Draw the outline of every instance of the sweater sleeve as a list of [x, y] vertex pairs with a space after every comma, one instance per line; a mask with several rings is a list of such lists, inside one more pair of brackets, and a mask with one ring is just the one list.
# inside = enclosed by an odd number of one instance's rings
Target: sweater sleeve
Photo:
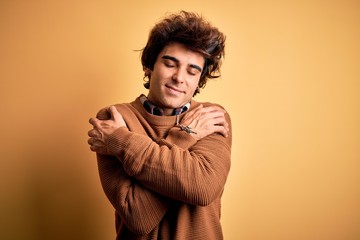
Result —
[[161, 144], [167, 145], [171, 148], [174, 144], [175, 145], [186, 150], [193, 146], [197, 141], [189, 134], [182, 130], [178, 127], [174, 127], [170, 129], [168, 134], [166, 138], [161, 140], [160, 143]]
[[[147, 136], [131, 132], [124, 128], [117, 129], [108, 139], [107, 145], [110, 153], [118, 158], [123, 165], [125, 173], [139, 181], [147, 188], [174, 199], [196, 205], [206, 206], [212, 202], [221, 195], [230, 169], [231, 147], [231, 123], [229, 115], [225, 115], [230, 128], [229, 136], [226, 138], [219, 134], [212, 134], [194, 143], [188, 144], [182, 142], [183, 146], [181, 147], [164, 139], [159, 143], [154, 141]], [[167, 144], [160, 143], [165, 141]]]
[[115, 209], [128, 229], [137, 234], [141, 235], [145, 235], [151, 232], [159, 223], [168, 209], [169, 201], [167, 198], [142, 186], [136, 179], [130, 177], [125, 173], [121, 163], [112, 156], [98, 155], [97, 156], [99, 172], [102, 186], [107, 197]]

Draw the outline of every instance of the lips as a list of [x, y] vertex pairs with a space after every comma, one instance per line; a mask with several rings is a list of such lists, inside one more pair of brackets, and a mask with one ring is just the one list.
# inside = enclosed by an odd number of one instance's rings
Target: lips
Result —
[[167, 88], [175, 92], [182, 93], [183, 93], [185, 92], [173, 86], [167, 85], [165, 85]]

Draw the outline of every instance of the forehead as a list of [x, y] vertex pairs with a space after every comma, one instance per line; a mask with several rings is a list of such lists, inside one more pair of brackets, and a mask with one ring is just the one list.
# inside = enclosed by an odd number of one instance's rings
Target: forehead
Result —
[[165, 46], [158, 56], [158, 58], [162, 58], [162, 57], [167, 55], [173, 57], [174, 57], [179, 60], [180, 64], [182, 62], [188, 64], [195, 64], [201, 66], [203, 66], [205, 61], [204, 57], [199, 53], [189, 49], [183, 44], [175, 42], [172, 42]]

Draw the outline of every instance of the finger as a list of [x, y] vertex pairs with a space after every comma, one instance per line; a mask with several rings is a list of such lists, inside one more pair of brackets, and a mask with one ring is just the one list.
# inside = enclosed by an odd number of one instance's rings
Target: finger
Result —
[[102, 136], [101, 132], [97, 129], [94, 128], [94, 129], [89, 130], [88, 132], [88, 136], [91, 137], [96, 137], [98, 138]]
[[219, 127], [220, 127], [224, 128], [227, 134], [228, 135], [230, 131], [229, 125], [226, 121], [222, 121], [220, 122], [215, 122], [214, 126]]
[[88, 139], [88, 144], [92, 146], [98, 146], [102, 144], [102, 141], [93, 137]]
[[120, 113], [118, 111], [115, 106], [110, 106], [109, 110], [111, 115], [111, 119], [115, 120], [116, 121], [121, 117], [122, 117]]
[[95, 147], [91, 145], [90, 148], [91, 151], [96, 152], [96, 147]]
[[185, 125], [189, 125], [193, 120], [199, 117], [199, 113], [200, 113], [203, 107], [203, 106], [201, 103], [199, 106], [195, 108], [184, 116], [182, 119], [181, 123]]
[[89, 121], [90, 124], [93, 125], [94, 125], [95, 119], [96, 118], [90, 118]]
[[202, 118], [205, 119], [217, 119], [219, 122], [219, 120], [226, 121], [224, 112], [220, 111], [211, 111], [213, 112], [209, 112], [203, 113]]
[[102, 121], [96, 118], [91, 118], [89, 121], [90, 124], [93, 125], [94, 128], [101, 128], [100, 124]]
[[192, 125], [192, 126], [196, 125], [199, 120], [201, 114], [202, 113], [198, 112], [191, 115], [192, 116], [185, 118], [187, 119], [182, 119], [181, 124], [186, 125], [184, 126]]
[[88, 136], [90, 137], [94, 137], [95, 136], [94, 129], [92, 129], [88, 131]]
[[195, 115], [193, 120], [189, 123], [186, 124], [190, 126], [191, 127], [195, 127], [199, 124], [206, 124], [211, 126], [214, 125], [227, 125], [226, 120], [223, 112], [217, 111], [213, 111], [215, 112], [200, 112], [196, 117]]
[[214, 126], [215, 131], [214, 132], [214, 133], [218, 133], [224, 136], [224, 137], [228, 137], [228, 129], [227, 131], [226, 127], [222, 126]]
[[194, 113], [193, 115], [195, 119], [196, 117], [200, 119], [208, 119], [220, 117], [224, 117], [225, 113], [225, 111], [221, 108], [217, 106], [208, 106], [210, 107], [205, 107], [201, 109], [197, 109], [199, 110], [195, 112]]
[[221, 116], [216, 116], [212, 118], [212, 123], [215, 125], [220, 125], [227, 126], [229, 125], [225, 117], [226, 116], [223, 116], [219, 115]]

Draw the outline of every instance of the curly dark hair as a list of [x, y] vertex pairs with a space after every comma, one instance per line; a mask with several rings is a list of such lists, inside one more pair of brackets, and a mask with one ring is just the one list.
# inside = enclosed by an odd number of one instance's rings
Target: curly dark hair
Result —
[[[172, 14], [156, 24], [150, 32], [147, 44], [142, 51], [141, 60], [144, 69], [147, 68], [153, 70], [155, 62], [159, 54], [166, 45], [172, 42], [177, 42], [185, 45], [189, 49], [204, 56], [205, 62], [204, 67], [200, 77], [198, 87], [195, 92], [194, 96], [199, 92], [199, 88], [204, 88], [208, 79], [216, 78], [220, 77], [220, 66], [225, 53], [225, 35], [198, 14], [184, 11], [182, 11], [178, 14]], [[147, 90], [150, 86], [149, 76], [145, 74], [144, 79], [148, 78], [144, 85]]]

